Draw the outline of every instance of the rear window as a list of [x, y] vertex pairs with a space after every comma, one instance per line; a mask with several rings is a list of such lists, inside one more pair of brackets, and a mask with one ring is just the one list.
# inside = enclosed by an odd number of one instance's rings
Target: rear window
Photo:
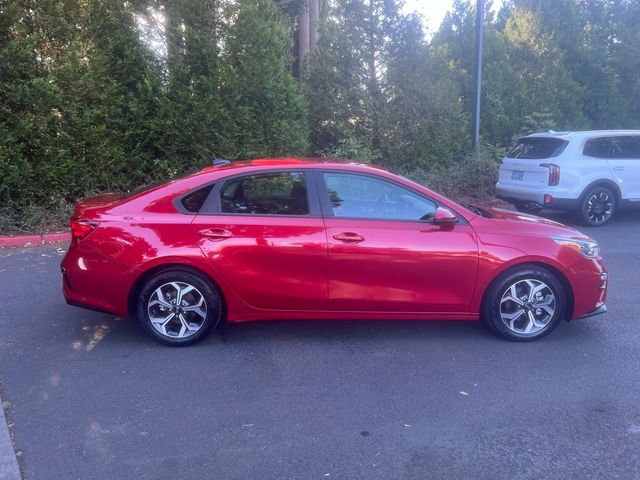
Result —
[[199, 212], [211, 191], [213, 187], [213, 184], [211, 184], [195, 191], [189, 194], [182, 198], [181, 202], [183, 206], [188, 212], [193, 213], [199, 213]]
[[587, 140], [584, 146], [583, 151], [583, 155], [598, 158], [613, 158], [613, 137], [600, 137]]
[[564, 140], [556, 138], [538, 137], [526, 137], [518, 140], [513, 148], [507, 154], [507, 158], [532, 159], [543, 159], [555, 157], [562, 153], [568, 142]]

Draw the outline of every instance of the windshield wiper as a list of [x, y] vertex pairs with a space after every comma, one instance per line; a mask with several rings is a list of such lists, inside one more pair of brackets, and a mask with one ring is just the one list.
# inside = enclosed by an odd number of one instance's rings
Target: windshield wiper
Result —
[[466, 208], [470, 210], [476, 214], [486, 218], [491, 218], [492, 216], [488, 211], [470, 204], [463, 204]]

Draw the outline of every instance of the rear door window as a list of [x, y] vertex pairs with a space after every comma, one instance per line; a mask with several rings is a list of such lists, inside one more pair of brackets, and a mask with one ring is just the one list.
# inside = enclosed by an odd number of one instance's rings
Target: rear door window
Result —
[[612, 146], [613, 154], [615, 158], [624, 159], [640, 159], [640, 136], [621, 136], [613, 138]]
[[281, 172], [276, 173], [249, 175], [228, 181], [222, 188], [220, 194], [220, 208], [223, 213], [265, 215], [309, 215], [309, 204], [307, 192], [306, 177], [303, 172]]
[[507, 158], [528, 159], [543, 159], [555, 157], [561, 154], [568, 142], [559, 138], [541, 137], [525, 137], [519, 139], [511, 150], [507, 153]]

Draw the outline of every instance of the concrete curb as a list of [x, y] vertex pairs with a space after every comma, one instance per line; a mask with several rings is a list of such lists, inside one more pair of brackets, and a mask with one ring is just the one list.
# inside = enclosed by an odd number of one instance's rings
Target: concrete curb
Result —
[[30, 235], [8, 236], [0, 236], [0, 248], [9, 247], [23, 247], [35, 245], [41, 245], [50, 243], [54, 243], [70, 241], [70, 233], [60, 233], [42, 234]]
[[4, 408], [1, 406], [2, 401], [0, 398], [0, 410], [2, 410], [2, 414], [0, 416], [0, 480], [21, 480], [21, 475], [9, 431], [8, 426], [4, 412]]

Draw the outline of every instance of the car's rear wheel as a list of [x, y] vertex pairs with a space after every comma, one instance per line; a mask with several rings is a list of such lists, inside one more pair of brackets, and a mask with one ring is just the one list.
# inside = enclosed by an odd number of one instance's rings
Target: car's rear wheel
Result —
[[614, 194], [609, 188], [599, 186], [589, 190], [583, 195], [579, 213], [584, 224], [588, 226], [601, 226], [607, 223], [613, 215], [616, 208], [616, 199]]
[[532, 214], [536, 214], [542, 211], [542, 207], [539, 203], [532, 201], [516, 200], [518, 201], [514, 201], [514, 207], [520, 212]]
[[550, 271], [534, 266], [523, 266], [506, 272], [498, 277], [487, 290], [483, 304], [482, 318], [493, 331], [510, 340], [517, 341], [531, 341], [545, 336], [555, 328], [564, 314], [566, 302], [565, 292], [561, 282]]
[[221, 297], [216, 288], [203, 276], [189, 270], [176, 269], [163, 271], [149, 279], [140, 292], [137, 309], [139, 319], [145, 331], [156, 340], [166, 345], [175, 346], [184, 346], [191, 345], [200, 341], [216, 327], [222, 317], [222, 304]]

